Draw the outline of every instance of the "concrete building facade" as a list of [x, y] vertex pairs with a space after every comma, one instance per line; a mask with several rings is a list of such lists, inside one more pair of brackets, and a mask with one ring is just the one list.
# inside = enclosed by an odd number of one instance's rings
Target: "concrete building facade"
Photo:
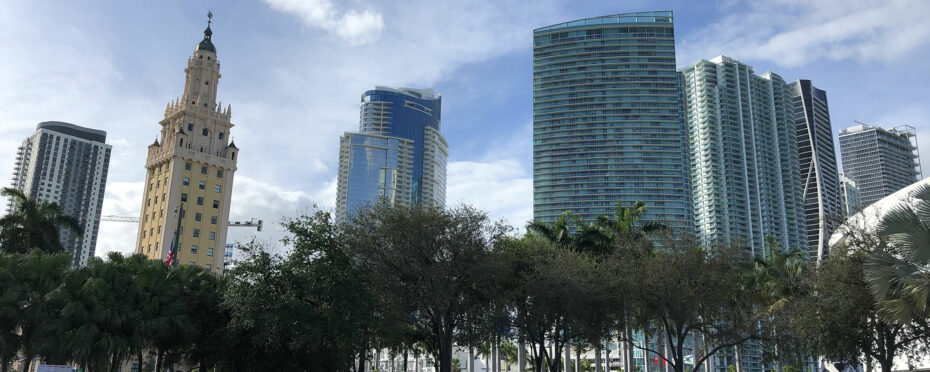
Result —
[[[60, 232], [61, 245], [72, 255], [72, 267], [83, 266], [94, 256], [112, 146], [106, 143], [106, 132], [57, 121], [46, 121], [38, 124], [36, 132], [24, 140], [17, 152], [11, 187], [41, 201], [57, 203], [66, 215], [76, 218], [80, 224], [83, 234], [77, 235], [65, 229]], [[8, 205], [8, 212], [12, 212], [14, 206]]]
[[703, 60], [682, 69], [688, 129], [695, 222], [699, 237], [705, 246], [744, 244], [754, 255], [765, 256], [765, 238], [772, 237], [783, 247], [798, 247], [804, 244], [804, 217], [792, 90], [782, 78], [772, 72], [756, 76], [751, 67], [731, 58], [721, 56], [710, 60]]
[[840, 149], [844, 175], [855, 182], [859, 191], [861, 208], [863, 208], [917, 181], [921, 175], [915, 128], [908, 126], [901, 126], [891, 129], [886, 129], [865, 124], [860, 124], [840, 131], [839, 136]]
[[230, 140], [231, 120], [231, 106], [224, 108], [216, 100], [220, 71], [216, 50], [212, 42], [212, 31], [208, 23], [203, 39], [196, 47], [185, 68], [186, 80], [182, 97], [168, 104], [160, 124], [160, 136], [148, 148], [145, 185], [136, 251], [151, 258], [166, 260], [173, 245], [177, 247], [174, 264], [200, 266], [212, 272], [222, 273], [233, 182], [237, 162], [238, 148]]

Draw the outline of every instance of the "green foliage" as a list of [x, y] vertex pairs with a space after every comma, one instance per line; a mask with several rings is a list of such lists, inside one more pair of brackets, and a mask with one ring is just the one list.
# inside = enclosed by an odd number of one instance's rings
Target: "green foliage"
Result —
[[[930, 200], [887, 220], [879, 235], [860, 234], [855, 254], [835, 255], [818, 267], [809, 265], [801, 250], [783, 250], [770, 240], [763, 258], [751, 258], [744, 247], [701, 247], [695, 239], [642, 219], [646, 204], [619, 205], [615, 214], [588, 223], [566, 212], [551, 224], [531, 223], [526, 234], [518, 237], [474, 208], [394, 207], [382, 203], [361, 211], [351, 222], [339, 225], [325, 211], [286, 220], [288, 255], [273, 255], [254, 242], [242, 247], [249, 254], [222, 278], [195, 267], [168, 267], [158, 260], [115, 254], [70, 271], [68, 255], [43, 253], [57, 249], [42, 237], [59, 228], [49, 208], [23, 198], [19, 216], [0, 226], [0, 253], [0, 263], [0, 372], [6, 372], [12, 360], [37, 358], [56, 363], [70, 363], [90, 371], [111, 371], [127, 360], [142, 364], [145, 370], [163, 370], [180, 365], [192, 370], [241, 371], [293, 370], [310, 371], [349, 371], [374, 348], [394, 355], [429, 353], [443, 372], [458, 367], [452, 356], [453, 344], [474, 347], [486, 355], [496, 342], [505, 360], [516, 363], [518, 341], [530, 346], [528, 365], [536, 371], [561, 369], [563, 346], [592, 347], [613, 336], [639, 349], [653, 346], [632, 343], [633, 328], [668, 346], [647, 351], [664, 358], [676, 372], [686, 371], [684, 344], [702, 340], [692, 353], [699, 364], [719, 351], [756, 338], [766, 345], [765, 361], [783, 372], [798, 370], [807, 355], [823, 355], [839, 363], [856, 364], [865, 354], [888, 372], [894, 357], [925, 352], [930, 333], [925, 298], [927, 255], [923, 227], [899, 225], [930, 222]], [[595, 368], [584, 360], [582, 370]]]
[[60, 206], [56, 203], [43, 202], [27, 196], [20, 190], [9, 188], [3, 188], [0, 192], [0, 196], [10, 198], [14, 207], [14, 212], [0, 218], [0, 252], [15, 253], [25, 253], [33, 249], [37, 249], [50, 253], [63, 252], [59, 234], [60, 229], [66, 229], [77, 235], [81, 234], [80, 221], [73, 217], [64, 214]]

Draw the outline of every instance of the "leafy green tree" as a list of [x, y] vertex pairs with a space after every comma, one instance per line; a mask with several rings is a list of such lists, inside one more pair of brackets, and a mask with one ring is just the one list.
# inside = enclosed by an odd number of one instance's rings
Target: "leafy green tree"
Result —
[[928, 352], [926, 340], [930, 339], [930, 331], [926, 319], [916, 319], [906, 323], [895, 323], [880, 315], [880, 305], [869, 290], [869, 281], [864, 272], [870, 253], [863, 249], [847, 256], [833, 255], [818, 268], [812, 283], [810, 291], [799, 308], [807, 311], [794, 318], [794, 329], [811, 342], [814, 352], [836, 362], [854, 366], [861, 363], [861, 356], [866, 356], [868, 364], [871, 359], [877, 362], [883, 372], [892, 372], [894, 357], [907, 356]]
[[677, 372], [685, 371], [685, 343], [697, 332], [704, 336], [710, 346], [699, 355], [694, 356], [695, 365], [699, 366], [719, 350], [741, 344], [750, 339], [757, 337], [755, 323], [750, 310], [753, 304], [745, 285], [750, 270], [749, 259], [744, 250], [723, 248], [710, 252], [700, 247], [691, 236], [673, 235], [662, 241], [661, 246], [638, 266], [629, 271], [626, 276], [635, 280], [635, 285], [631, 285], [629, 299], [633, 324], [667, 342], [667, 352], [653, 348], [636, 340], [628, 339], [624, 340], [631, 346], [654, 354], [665, 361]]
[[239, 371], [291, 370], [322, 371], [348, 371], [355, 355], [363, 351], [373, 327], [375, 310], [369, 303], [374, 296], [367, 288], [367, 272], [359, 269], [349, 252], [344, 233], [332, 221], [329, 213], [321, 211], [309, 216], [302, 216], [284, 223], [290, 235], [284, 242], [292, 247], [291, 253], [285, 259], [251, 247], [252, 255], [227, 273], [230, 278], [223, 306], [231, 316], [229, 330], [232, 335], [241, 335], [249, 339], [246, 344], [234, 346], [242, 352], [229, 362], [229, 369]]
[[25, 253], [33, 249], [37, 249], [50, 253], [63, 251], [59, 233], [62, 228], [66, 229], [77, 235], [81, 235], [81, 228], [80, 221], [73, 217], [64, 214], [60, 206], [56, 203], [41, 202], [32, 197], [27, 197], [22, 191], [11, 188], [3, 188], [0, 192], [0, 196], [11, 198], [14, 206], [14, 212], [0, 218], [0, 249], [5, 252], [14, 253]]
[[453, 341], [456, 333], [463, 329], [470, 309], [476, 301], [481, 301], [479, 286], [484, 282], [482, 265], [486, 262], [492, 247], [505, 231], [499, 224], [491, 223], [486, 215], [469, 207], [446, 209], [431, 206], [393, 207], [382, 202], [361, 211], [345, 227], [347, 239], [363, 270], [371, 273], [373, 289], [376, 293], [392, 298], [391, 303], [406, 303], [409, 323], [413, 328], [422, 330], [426, 336], [422, 341], [438, 362], [440, 372], [450, 372], [452, 367]]

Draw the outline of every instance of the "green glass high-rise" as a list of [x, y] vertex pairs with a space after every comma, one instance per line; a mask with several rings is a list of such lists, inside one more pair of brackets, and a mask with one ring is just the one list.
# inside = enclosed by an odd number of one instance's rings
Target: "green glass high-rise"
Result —
[[683, 121], [681, 87], [675, 65], [673, 14], [669, 10], [612, 15], [565, 22], [534, 30], [533, 103], [534, 220], [552, 221], [566, 209], [588, 221], [614, 212], [618, 199], [626, 204], [639, 200], [646, 202], [648, 209], [646, 219], [659, 221], [678, 229], [689, 231], [692, 227], [687, 155], [687, 135]]

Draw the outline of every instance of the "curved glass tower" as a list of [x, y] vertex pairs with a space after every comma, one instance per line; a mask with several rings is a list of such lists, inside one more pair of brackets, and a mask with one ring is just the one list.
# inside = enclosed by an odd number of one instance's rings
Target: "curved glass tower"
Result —
[[541, 221], [550, 221], [567, 209], [589, 221], [600, 215], [613, 215], [618, 199], [627, 205], [640, 199], [648, 205], [647, 219], [660, 221], [679, 229], [691, 230], [691, 206], [688, 173], [687, 139], [681, 107], [682, 103], [679, 77], [676, 71], [673, 18], [669, 10], [614, 15], [570, 21], [534, 30], [533, 104], [534, 218]]
[[795, 113], [800, 169], [803, 190], [806, 244], [809, 256], [819, 262], [829, 256], [828, 243], [836, 221], [841, 214], [841, 205], [840, 184], [826, 92], [813, 86], [810, 80], [799, 79], [789, 85], [793, 91], [793, 101]]
[[372, 203], [381, 196], [393, 204], [410, 205], [425, 203], [443, 206], [445, 202], [447, 143], [440, 133], [441, 96], [436, 95], [431, 89], [391, 88], [379, 86], [362, 94], [360, 110], [360, 133], [347, 133], [341, 138], [336, 210], [337, 221], [344, 221], [359, 208]]

